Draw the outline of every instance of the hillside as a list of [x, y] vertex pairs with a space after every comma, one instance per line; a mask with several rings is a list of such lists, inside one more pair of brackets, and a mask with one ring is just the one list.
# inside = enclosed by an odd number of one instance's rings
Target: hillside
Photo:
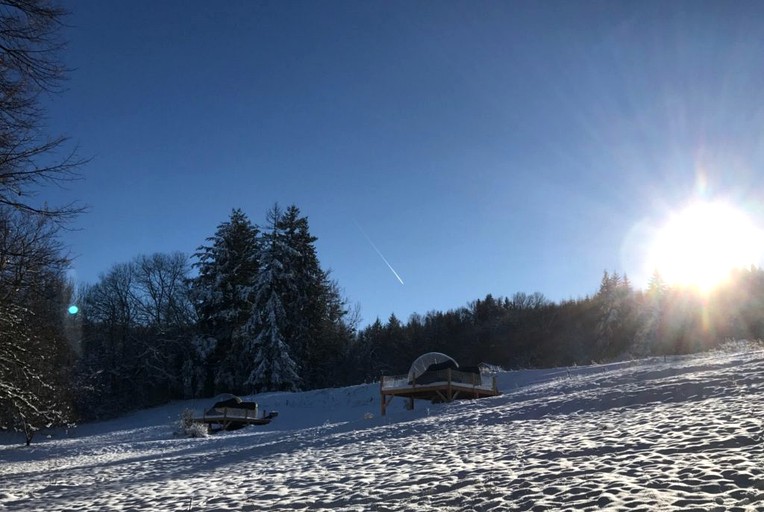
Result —
[[386, 417], [380, 417], [377, 384], [299, 393], [274, 393], [256, 397], [262, 408], [281, 412], [273, 424], [197, 439], [178, 438], [172, 435], [181, 409], [207, 407], [211, 401], [180, 402], [37, 439], [30, 448], [21, 446], [20, 437], [0, 436], [0, 510], [210, 510], [400, 510], [423, 511], [460, 510], [692, 510], [751, 511], [764, 509], [764, 352], [757, 346], [741, 344], [736, 349], [691, 356], [572, 368], [499, 373], [500, 397], [438, 405], [418, 401], [414, 411], [404, 411], [402, 399], [395, 399]]

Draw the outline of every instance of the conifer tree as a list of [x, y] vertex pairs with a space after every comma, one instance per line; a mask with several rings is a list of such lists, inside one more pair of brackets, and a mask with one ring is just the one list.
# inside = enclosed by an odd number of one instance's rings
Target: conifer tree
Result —
[[282, 222], [283, 213], [276, 204], [268, 213], [269, 229], [262, 237], [260, 248], [259, 268], [254, 288], [254, 301], [250, 314], [250, 318], [245, 328], [247, 339], [242, 357], [251, 368], [245, 383], [247, 388], [257, 392], [272, 390], [294, 390], [298, 388], [301, 380], [298, 373], [298, 367], [292, 355], [288, 337], [291, 330], [285, 302], [299, 296], [300, 292], [296, 286], [294, 274], [288, 265], [296, 259], [296, 251], [289, 246]]
[[208, 239], [209, 245], [200, 247], [196, 255], [199, 274], [193, 283], [193, 293], [199, 319], [200, 336], [197, 340], [197, 346], [201, 357], [205, 359], [207, 380], [203, 392], [207, 393], [224, 391], [235, 392], [242, 390], [242, 384], [246, 378], [246, 368], [242, 366], [240, 357], [246, 345], [248, 332], [245, 327], [249, 323], [255, 298], [255, 285], [259, 268], [259, 230], [240, 209], [234, 209], [228, 221], [219, 224], [214, 236]]
[[637, 328], [636, 319], [636, 310], [634, 300], [634, 294], [627, 276], [622, 277], [617, 273], [609, 274], [605, 271], [601, 282], [600, 289], [595, 298], [599, 306], [599, 316], [596, 329], [597, 341], [597, 349], [600, 356], [608, 358], [618, 355], [622, 352], [629, 349], [633, 343]]
[[329, 273], [321, 269], [315, 245], [317, 238], [310, 233], [308, 219], [301, 215], [299, 208], [293, 205], [285, 209], [278, 222], [278, 228], [282, 232], [288, 250], [284, 252], [284, 264], [289, 271], [292, 284], [283, 300], [288, 321], [285, 336], [292, 351], [301, 368], [301, 376], [306, 387], [318, 387], [328, 385], [348, 347], [352, 329], [343, 321], [348, 311], [337, 286], [331, 279]]
[[668, 287], [660, 274], [656, 269], [651, 276], [646, 293], [642, 296], [642, 300], [639, 315], [639, 327], [635, 337], [634, 348], [634, 352], [639, 355], [647, 355], [655, 352], [658, 346], [659, 338], [659, 333], [662, 322], [664, 303]]
[[[322, 313], [316, 303], [322, 293], [321, 285], [323, 276], [319, 264], [314, 243], [317, 239], [309, 233], [307, 218], [301, 216], [298, 208], [293, 205], [280, 213], [274, 228], [279, 231], [283, 247], [280, 256], [281, 262], [289, 272], [290, 285], [284, 288], [282, 302], [285, 308], [285, 314], [289, 320], [284, 333], [295, 356], [300, 360], [304, 361], [310, 349]], [[271, 214], [277, 211], [275, 207]]]

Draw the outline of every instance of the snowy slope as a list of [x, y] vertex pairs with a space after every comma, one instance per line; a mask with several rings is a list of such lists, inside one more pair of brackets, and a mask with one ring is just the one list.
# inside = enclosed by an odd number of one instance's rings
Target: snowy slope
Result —
[[380, 417], [377, 384], [302, 393], [274, 393], [256, 397], [262, 408], [281, 412], [273, 424], [197, 439], [173, 437], [179, 412], [186, 407], [204, 408], [210, 401], [181, 402], [39, 439], [30, 448], [22, 447], [20, 438], [3, 438], [0, 453], [0, 510], [190, 510], [207, 511], [250, 510], [437, 511], [446, 510], [675, 510], [764, 511], [764, 351], [749, 348], [733, 353], [726, 352], [567, 369], [508, 372], [499, 375], [500, 397], [438, 405], [418, 401], [414, 411], [406, 411], [397, 397], [386, 417]]

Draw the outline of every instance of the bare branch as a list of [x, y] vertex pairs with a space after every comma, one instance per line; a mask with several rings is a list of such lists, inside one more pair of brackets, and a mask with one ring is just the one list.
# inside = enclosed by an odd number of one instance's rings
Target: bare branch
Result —
[[78, 178], [75, 170], [85, 163], [74, 150], [57, 159], [56, 154], [68, 142], [64, 136], [49, 138], [42, 135], [39, 130], [45, 115], [39, 101], [40, 94], [60, 92], [60, 86], [68, 71], [58, 56], [65, 45], [60, 37], [60, 30], [66, 11], [49, 0], [0, 0], [0, 204], [28, 213], [65, 222], [83, 211], [82, 207], [72, 203], [61, 206], [39, 205], [32, 202], [39, 187], [52, 184], [60, 185]]

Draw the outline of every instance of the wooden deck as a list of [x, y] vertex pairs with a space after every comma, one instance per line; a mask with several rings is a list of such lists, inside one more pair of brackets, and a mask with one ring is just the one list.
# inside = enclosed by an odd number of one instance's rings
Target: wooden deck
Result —
[[272, 412], [265, 416], [258, 416], [258, 410], [230, 408], [226, 407], [224, 408], [218, 408], [206, 412], [201, 416], [194, 418], [194, 422], [207, 424], [212, 429], [214, 429], [213, 425], [217, 425], [217, 429], [222, 430], [231, 430], [249, 425], [264, 425], [270, 423], [278, 413]]
[[414, 399], [425, 399], [434, 402], [447, 402], [460, 399], [475, 399], [499, 395], [495, 376], [490, 377], [451, 369], [447, 369], [434, 373], [425, 374], [419, 377], [420, 383], [415, 380], [409, 383], [407, 375], [397, 376], [383, 376], [380, 382], [381, 408], [381, 414], [385, 416], [387, 407], [395, 396], [403, 397], [408, 399], [408, 407], [413, 410], [414, 404]]

